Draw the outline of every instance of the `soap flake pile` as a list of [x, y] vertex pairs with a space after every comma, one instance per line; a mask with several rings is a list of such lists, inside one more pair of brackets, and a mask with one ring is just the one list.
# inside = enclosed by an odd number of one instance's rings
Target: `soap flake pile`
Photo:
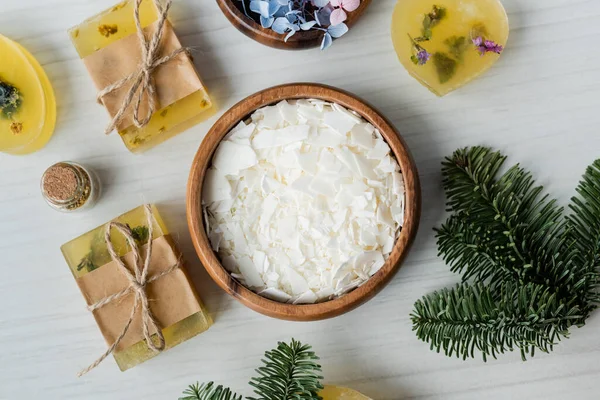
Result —
[[391, 253], [404, 221], [404, 182], [399, 166], [388, 145], [375, 127], [356, 114], [337, 104], [311, 99], [307, 100], [286, 101], [257, 110], [248, 121], [242, 122], [227, 135], [217, 148], [203, 186], [203, 209], [208, 236], [212, 247], [233, 277], [262, 296], [284, 303], [307, 304], [329, 300], [347, 293], [363, 284], [383, 266]]

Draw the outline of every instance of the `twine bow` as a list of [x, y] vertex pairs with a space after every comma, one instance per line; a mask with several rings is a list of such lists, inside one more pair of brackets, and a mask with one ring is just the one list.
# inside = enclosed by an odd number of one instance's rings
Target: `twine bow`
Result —
[[[135, 0], [134, 11], [134, 18], [141, 49], [141, 61], [136, 71], [122, 79], [108, 86], [98, 93], [97, 101], [103, 105], [103, 97], [121, 88], [130, 82], [133, 82], [119, 109], [105, 130], [105, 134], [111, 133], [123, 119], [127, 110], [135, 99], [133, 107], [133, 121], [136, 127], [140, 128], [147, 125], [155, 111], [155, 98], [156, 90], [152, 76], [154, 69], [172, 60], [181, 54], [188, 52], [188, 48], [182, 47], [163, 57], [158, 58], [160, 51], [160, 43], [163, 36], [164, 25], [173, 0], [166, 0], [164, 7], [159, 0], [153, 0], [159, 14], [157, 27], [149, 43], [147, 40], [140, 22], [139, 10], [142, 0]], [[148, 108], [147, 115], [140, 120], [139, 112], [144, 94], [148, 94]]]
[[[102, 299], [88, 307], [89, 311], [94, 311], [112, 302], [120, 299], [132, 293], [135, 295], [134, 302], [128, 321], [115, 341], [97, 360], [78, 374], [79, 378], [96, 367], [113, 352], [126, 335], [133, 321], [138, 309], [141, 304], [142, 328], [144, 337], [148, 347], [157, 353], [165, 349], [165, 339], [160, 326], [150, 309], [146, 289], [147, 285], [171, 273], [182, 266], [180, 261], [167, 270], [149, 278], [148, 271], [152, 253], [153, 215], [150, 205], [145, 205], [144, 209], [147, 217], [149, 239], [146, 252], [146, 256], [143, 261], [139, 247], [133, 235], [130, 227], [118, 222], [111, 222], [106, 226], [105, 239], [109, 254], [120, 270], [127, 278], [129, 282], [129, 286], [121, 291]], [[126, 239], [133, 253], [134, 263], [134, 274], [128, 269], [123, 261], [116, 252], [110, 238], [112, 228], [117, 229]], [[152, 340], [151, 328], [157, 332], [158, 345]]]

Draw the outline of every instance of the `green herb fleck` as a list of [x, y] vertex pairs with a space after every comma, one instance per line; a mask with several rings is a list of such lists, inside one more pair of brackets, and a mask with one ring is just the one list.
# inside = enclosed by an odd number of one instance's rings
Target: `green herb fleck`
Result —
[[439, 24], [441, 20], [445, 18], [447, 14], [446, 8], [434, 5], [431, 12], [425, 15], [423, 20], [422, 35], [423, 36], [413, 39], [417, 42], [429, 41], [432, 37], [432, 30], [435, 26]]
[[488, 31], [484, 24], [480, 23], [476, 23], [471, 29], [470, 35], [472, 40], [477, 38], [480, 37], [484, 38], [489, 36]]
[[90, 251], [80, 262], [77, 267], [77, 271], [81, 271], [81, 270], [85, 269], [89, 272], [90, 272], [98, 268], [98, 267], [93, 261], [94, 256], [93, 251]]
[[437, 71], [440, 83], [442, 84], [446, 83], [453, 78], [456, 73], [457, 61], [451, 58], [447, 54], [440, 52], [436, 52], [433, 56], [433, 61]]
[[458, 61], [461, 62], [463, 58], [464, 54], [467, 49], [469, 45], [466, 36], [452, 36], [443, 42], [448, 46], [450, 54]]
[[148, 241], [149, 237], [149, 231], [148, 227], [144, 226], [139, 226], [132, 229], [132, 236], [140, 245], [145, 243]]
[[0, 116], [7, 119], [11, 119], [18, 110], [22, 103], [22, 96], [18, 89], [14, 86], [4, 81], [0, 80]]

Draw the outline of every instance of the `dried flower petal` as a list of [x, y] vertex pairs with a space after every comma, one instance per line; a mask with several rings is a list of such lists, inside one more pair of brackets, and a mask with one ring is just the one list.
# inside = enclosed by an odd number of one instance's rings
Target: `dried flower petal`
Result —
[[492, 52], [500, 55], [503, 50], [503, 46], [491, 40], [485, 40], [481, 37], [476, 37], [478, 38], [473, 39], [473, 44], [477, 47], [479, 51], [482, 56], [489, 52]]
[[426, 50], [422, 50], [417, 53], [418, 65], [425, 65], [429, 60], [431, 55]]
[[337, 8], [331, 13], [330, 22], [331, 20], [331, 25], [334, 26], [338, 25], [345, 21], [347, 19], [347, 15], [345, 11], [341, 8]]

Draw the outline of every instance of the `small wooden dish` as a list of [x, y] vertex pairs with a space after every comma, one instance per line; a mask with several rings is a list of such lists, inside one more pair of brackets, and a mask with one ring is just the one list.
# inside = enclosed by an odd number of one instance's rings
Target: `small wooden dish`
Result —
[[[239, 0], [216, 0], [222, 11], [231, 23], [241, 32], [250, 38], [258, 42], [271, 47], [288, 50], [299, 50], [319, 47], [323, 38], [323, 32], [313, 30], [298, 32], [286, 42], [285, 36], [277, 33], [270, 29], [263, 28], [260, 23], [249, 17], [240, 9]], [[350, 27], [352, 27], [370, 4], [372, 0], [362, 0], [358, 9], [352, 12], [348, 12], [348, 19], [344, 22]]]
[[[205, 268], [218, 285], [231, 295], [250, 308], [265, 315], [285, 320], [304, 321], [312, 321], [334, 317], [352, 310], [375, 296], [392, 278], [399, 269], [416, 235], [419, 223], [421, 207], [421, 191], [417, 169], [406, 145], [392, 125], [373, 108], [352, 94], [330, 87], [317, 84], [300, 83], [279, 86], [264, 90], [248, 97], [234, 106], [219, 119], [207, 134], [196, 155], [192, 165], [187, 188], [187, 220], [193, 242], [198, 255]], [[389, 145], [399, 164], [404, 178], [406, 191], [404, 226], [389, 258], [384, 266], [362, 286], [336, 299], [321, 303], [309, 305], [299, 305], [285, 304], [270, 300], [255, 293], [241, 284], [225, 269], [212, 249], [206, 233], [202, 209], [202, 189], [206, 172], [210, 165], [213, 154], [223, 138], [241, 121], [246, 119], [257, 109], [282, 101], [303, 98], [314, 98], [336, 103], [355, 111], [378, 129]]]

